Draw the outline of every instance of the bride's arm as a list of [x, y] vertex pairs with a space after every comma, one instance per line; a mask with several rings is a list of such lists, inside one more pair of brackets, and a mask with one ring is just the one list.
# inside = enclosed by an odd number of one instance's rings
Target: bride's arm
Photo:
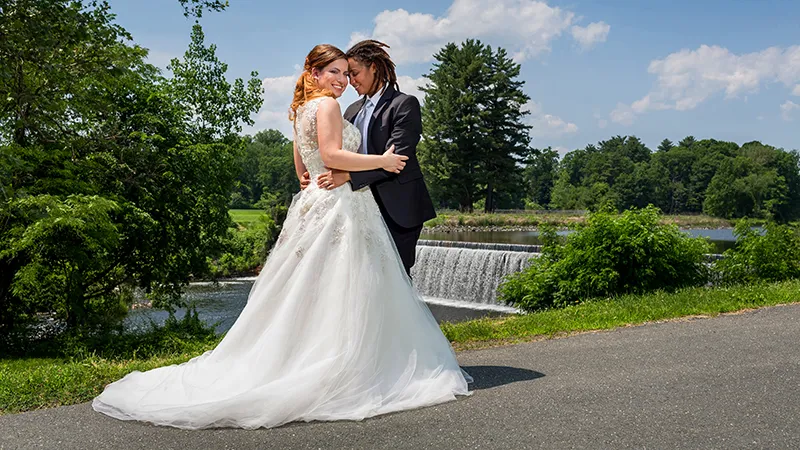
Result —
[[298, 180], [302, 181], [303, 175], [307, 170], [302, 160], [302, 158], [299, 152], [296, 141], [293, 142], [294, 164], [296, 173]]
[[310, 183], [310, 179], [306, 168], [303, 162], [297, 146], [296, 139], [293, 143], [293, 147], [294, 163], [296, 174], [300, 183], [301, 190], [305, 189], [308, 185]]
[[406, 156], [394, 154], [393, 149], [388, 150], [382, 155], [366, 155], [342, 150], [342, 140], [343, 120], [338, 102], [332, 98], [326, 98], [320, 102], [317, 113], [317, 128], [319, 148], [322, 160], [326, 167], [336, 169], [348, 171], [359, 171], [377, 169], [383, 169], [390, 172], [399, 173], [405, 165]]

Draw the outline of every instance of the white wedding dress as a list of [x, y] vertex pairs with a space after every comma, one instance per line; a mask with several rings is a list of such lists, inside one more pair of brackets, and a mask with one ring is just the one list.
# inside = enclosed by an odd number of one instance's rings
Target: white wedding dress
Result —
[[[122, 420], [136, 420], [187, 429], [215, 427], [270, 428], [293, 421], [332, 420], [358, 420], [381, 414], [453, 401], [457, 395], [468, 395], [468, 376], [460, 369], [454, 353], [429, 310], [409, 280], [369, 187], [355, 192], [348, 185], [329, 191], [312, 184], [294, 197], [282, 231], [250, 293], [245, 309], [217, 347], [185, 363], [142, 372], [135, 371], [108, 386], [92, 403], [94, 410]], [[312, 179], [325, 170], [317, 145], [316, 112], [320, 99], [313, 99], [297, 110], [296, 143]], [[343, 149], [357, 152], [361, 135], [355, 126], [345, 121], [343, 132]]]

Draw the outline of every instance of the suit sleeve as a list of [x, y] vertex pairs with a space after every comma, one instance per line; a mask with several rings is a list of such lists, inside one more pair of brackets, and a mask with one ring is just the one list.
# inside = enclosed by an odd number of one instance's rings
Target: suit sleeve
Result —
[[[416, 154], [416, 147], [419, 142], [422, 130], [420, 106], [416, 97], [408, 95], [400, 104], [394, 118], [394, 124], [386, 148], [382, 149], [381, 153], [395, 144], [395, 153], [415, 158]], [[350, 173], [352, 189], [357, 190], [376, 182], [396, 177], [398, 175], [379, 169], [374, 170], [355, 172]]]

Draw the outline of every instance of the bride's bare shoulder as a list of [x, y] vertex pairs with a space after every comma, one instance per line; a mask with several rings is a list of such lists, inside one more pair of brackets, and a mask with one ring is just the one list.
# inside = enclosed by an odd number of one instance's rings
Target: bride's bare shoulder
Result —
[[335, 113], [341, 114], [340, 107], [339, 103], [334, 98], [330, 97], [323, 97], [319, 102], [318, 109], [318, 113], [322, 113], [326, 114]]
[[342, 117], [339, 103], [334, 98], [326, 97], [320, 101], [317, 110], [317, 121], [323, 120], [327, 123], [338, 123], [342, 121], [341, 116]]

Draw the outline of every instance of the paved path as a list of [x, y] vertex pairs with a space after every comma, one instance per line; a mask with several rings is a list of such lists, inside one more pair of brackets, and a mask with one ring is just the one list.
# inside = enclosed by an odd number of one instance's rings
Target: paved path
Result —
[[477, 379], [473, 396], [446, 404], [357, 422], [294, 424], [275, 429], [251, 431], [225, 429], [186, 431], [114, 420], [93, 412], [86, 404], [0, 417], [0, 448], [239, 449], [260, 448], [291, 449], [395, 449], [648, 448], [800, 448], [800, 304], [720, 317], [649, 325], [458, 354], [462, 365]]

